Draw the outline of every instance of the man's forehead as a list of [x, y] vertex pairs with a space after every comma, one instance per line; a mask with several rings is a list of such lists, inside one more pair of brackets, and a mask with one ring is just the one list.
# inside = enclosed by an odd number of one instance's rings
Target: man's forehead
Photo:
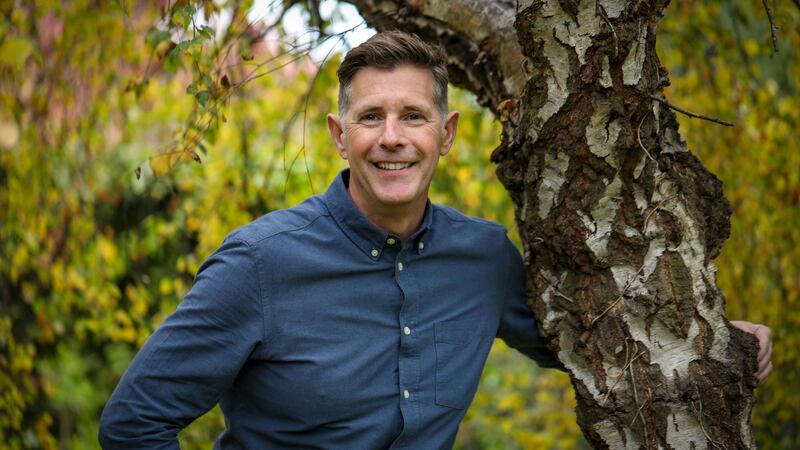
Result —
[[414, 72], [422, 74], [426, 74], [432, 78], [433, 75], [430, 69], [412, 64], [403, 63], [391, 67], [365, 66], [358, 69], [353, 76], [353, 79], [360, 74], [369, 73], [396, 74], [406, 72]]
[[410, 66], [401, 66], [390, 70], [370, 67], [362, 69], [353, 77], [350, 89], [351, 99], [354, 104], [359, 102], [359, 110], [365, 107], [379, 107], [389, 101], [402, 104], [403, 107], [429, 108], [433, 102], [433, 89], [434, 79], [429, 70]]

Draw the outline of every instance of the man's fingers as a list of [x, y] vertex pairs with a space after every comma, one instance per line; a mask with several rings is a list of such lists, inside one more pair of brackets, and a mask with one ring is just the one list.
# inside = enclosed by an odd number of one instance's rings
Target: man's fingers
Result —
[[758, 359], [760, 363], [769, 353], [771, 356], [771, 330], [767, 327], [763, 325], [755, 325], [753, 332], [757, 338], [759, 342], [759, 354]]
[[756, 336], [759, 346], [759, 350], [757, 358], [758, 366], [755, 375], [759, 385], [763, 384], [772, 371], [773, 367], [771, 360], [773, 348], [770, 328], [764, 325], [756, 324], [746, 321], [731, 321], [731, 324], [740, 329]]
[[759, 369], [766, 365], [766, 363], [770, 361], [772, 356], [773, 351], [773, 347], [771, 342], [767, 342], [766, 348], [761, 349], [759, 353], [758, 360]]
[[772, 371], [773, 370], [773, 366], [771, 361], [769, 361], [769, 363], [761, 370], [756, 374], [756, 376], [759, 385], [763, 384]]
[[758, 367], [756, 375], [757, 380], [759, 385], [763, 384], [772, 371], [773, 367], [771, 359], [772, 353], [772, 345], [769, 341], [767, 350], [764, 353], [758, 360]]
[[771, 359], [773, 350], [771, 338], [771, 331], [768, 327], [761, 325], [756, 325], [754, 331], [759, 343], [758, 368], [756, 375], [759, 385], [763, 384], [771, 373], [773, 368]]

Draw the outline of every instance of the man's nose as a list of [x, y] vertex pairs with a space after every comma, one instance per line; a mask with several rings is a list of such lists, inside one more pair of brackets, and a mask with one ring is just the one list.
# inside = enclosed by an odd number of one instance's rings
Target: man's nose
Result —
[[402, 125], [397, 118], [390, 117], [385, 119], [384, 124], [379, 143], [383, 147], [389, 149], [394, 149], [402, 147], [404, 143], [404, 139]]

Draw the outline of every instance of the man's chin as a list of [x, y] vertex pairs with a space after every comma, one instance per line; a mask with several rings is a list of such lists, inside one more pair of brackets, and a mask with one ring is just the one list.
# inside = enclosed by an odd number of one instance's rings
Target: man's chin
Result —
[[420, 200], [420, 198], [425, 196], [420, 195], [416, 190], [407, 189], [403, 190], [385, 191], [377, 193], [377, 200], [386, 207], [402, 208], [410, 206], [420, 201], [426, 200], [427, 198]]
[[379, 198], [380, 203], [388, 207], [399, 207], [397, 208], [408, 206], [414, 203], [414, 197], [405, 195], [381, 195]]

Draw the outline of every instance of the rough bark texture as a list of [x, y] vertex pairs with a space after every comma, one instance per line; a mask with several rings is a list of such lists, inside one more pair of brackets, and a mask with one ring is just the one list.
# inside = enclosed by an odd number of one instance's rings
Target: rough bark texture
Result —
[[492, 154], [500, 177], [516, 204], [517, 225], [523, 238], [531, 303], [548, 343], [568, 370], [578, 398], [578, 421], [588, 441], [596, 448], [735, 449], [756, 447], [749, 429], [757, 348], [754, 338], [730, 326], [724, 315], [724, 298], [716, 286], [714, 260], [729, 232], [730, 207], [722, 192], [721, 182], [692, 155], [679, 135], [675, 117], [663, 101], [662, 88], [669, 82], [655, 52], [656, 29], [667, 0], [520, 0], [519, 4], [507, 0], [405, 1], [369, 0], [354, 2], [369, 23], [379, 29], [400, 28], [444, 45], [453, 82], [470, 90], [503, 121], [503, 144]]

